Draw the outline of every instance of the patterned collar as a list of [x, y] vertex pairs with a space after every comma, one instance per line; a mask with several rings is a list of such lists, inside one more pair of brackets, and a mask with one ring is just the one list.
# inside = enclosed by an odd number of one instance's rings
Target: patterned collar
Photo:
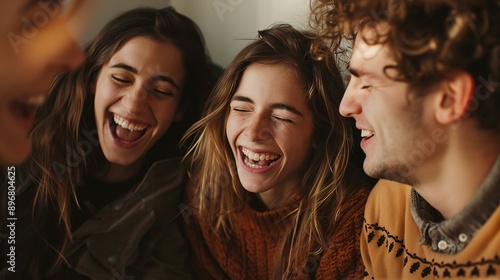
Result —
[[496, 209], [500, 206], [500, 154], [491, 170], [468, 205], [457, 214], [450, 219], [444, 220], [440, 213], [435, 209], [413, 189], [411, 191], [411, 212], [418, 227], [421, 233], [419, 244], [430, 244], [433, 251], [448, 254], [456, 254], [462, 251], [479, 230], [485, 223]]

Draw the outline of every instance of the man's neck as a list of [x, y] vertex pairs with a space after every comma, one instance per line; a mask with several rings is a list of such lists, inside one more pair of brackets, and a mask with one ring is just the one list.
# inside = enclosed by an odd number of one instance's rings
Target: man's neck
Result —
[[450, 137], [445, 147], [442, 155], [428, 164], [419, 171], [419, 184], [414, 186], [415, 190], [447, 219], [455, 215], [467, 205], [490, 172], [492, 167], [500, 153], [500, 134], [493, 132], [473, 130], [475, 132], [466, 134], [463, 132], [450, 130]]

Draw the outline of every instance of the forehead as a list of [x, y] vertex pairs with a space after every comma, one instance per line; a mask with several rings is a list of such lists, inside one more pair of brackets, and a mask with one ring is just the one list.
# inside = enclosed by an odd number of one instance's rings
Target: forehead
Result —
[[[170, 41], [158, 41], [150, 39], [146, 37], [138, 36], [129, 40], [119, 49], [114, 53], [104, 67], [110, 71], [126, 71], [143, 77], [152, 78], [158, 81], [164, 81], [172, 83], [181, 90], [184, 86], [186, 76], [186, 70], [183, 63], [182, 54], [179, 48]], [[117, 67], [117, 65], [126, 65], [126, 67]]]
[[301, 80], [295, 70], [289, 66], [280, 64], [269, 64], [252, 63], [243, 73], [242, 78], [238, 87], [233, 95], [233, 100], [245, 100], [236, 98], [234, 96], [245, 97], [247, 101], [257, 106], [261, 106], [265, 108], [280, 109], [293, 108], [293, 111], [301, 112], [299, 114], [307, 117], [310, 113], [308, 104], [306, 91]]
[[305, 93], [302, 80], [300, 76], [294, 68], [288, 65], [280, 63], [278, 64], [270, 64], [252, 63], [247, 67], [243, 73], [237, 90], [243, 90], [254, 93], [275, 93], [273, 94], [269, 94], [269, 98], [279, 95], [291, 95], [300, 92], [305, 96]]
[[356, 38], [349, 66], [352, 73], [360, 76], [365, 75], [382, 75], [386, 66], [391, 65], [395, 65], [397, 64], [391, 51], [388, 44], [384, 43], [379, 43], [375, 44], [369, 43], [364, 39], [370, 37], [364, 37], [365, 34], [359, 33]]
[[170, 68], [175, 67], [183, 69], [182, 53], [176, 45], [169, 41], [157, 41], [146, 37], [138, 36], [140, 37], [135, 37], [129, 40], [119, 49], [114, 53], [110, 59], [110, 63], [117, 62], [128, 62], [137, 66], [150, 66], [152, 65], [156, 68], [161, 69], [168, 66]]

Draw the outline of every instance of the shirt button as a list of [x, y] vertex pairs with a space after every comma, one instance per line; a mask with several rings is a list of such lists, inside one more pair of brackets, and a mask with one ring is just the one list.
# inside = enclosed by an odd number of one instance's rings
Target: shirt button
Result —
[[118, 211], [122, 209], [124, 205], [122, 204], [124, 203], [119, 203], [115, 205], [114, 208], [115, 211]]
[[460, 242], [466, 242], [468, 240], [468, 236], [466, 234], [462, 233], [460, 234], [459, 234], [458, 238]]
[[448, 246], [447, 242], [443, 240], [442, 240], [438, 242], [438, 248], [441, 250], [445, 250]]

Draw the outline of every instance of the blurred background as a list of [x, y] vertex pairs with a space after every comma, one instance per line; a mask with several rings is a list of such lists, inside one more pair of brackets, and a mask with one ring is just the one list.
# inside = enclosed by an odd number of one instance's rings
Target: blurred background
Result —
[[99, 6], [91, 11], [91, 21], [80, 36], [80, 42], [84, 47], [109, 20], [121, 13], [132, 8], [148, 6], [158, 8], [171, 5], [179, 12], [189, 17], [197, 23], [204, 35], [208, 50], [214, 63], [222, 67], [227, 66], [238, 52], [245, 46], [250, 43], [249, 40], [256, 38], [258, 30], [265, 29], [276, 23], [288, 23], [299, 29], [309, 29], [310, 0], [304, 0], [106, 0], [99, 2]]

